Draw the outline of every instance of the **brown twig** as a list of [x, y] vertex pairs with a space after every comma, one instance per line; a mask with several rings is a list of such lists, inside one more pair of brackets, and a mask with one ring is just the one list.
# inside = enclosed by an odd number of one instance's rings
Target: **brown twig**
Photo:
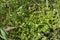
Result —
[[8, 27], [4, 29], [4, 30], [7, 35], [9, 31], [19, 28], [20, 27]]

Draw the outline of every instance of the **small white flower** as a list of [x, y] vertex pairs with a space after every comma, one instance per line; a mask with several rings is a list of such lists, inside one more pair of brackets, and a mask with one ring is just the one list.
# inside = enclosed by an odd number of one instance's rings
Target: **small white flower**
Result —
[[55, 11], [56, 11], [56, 9], [52, 9]]
[[56, 12], [58, 12], [58, 10], [56, 9], [52, 9]]

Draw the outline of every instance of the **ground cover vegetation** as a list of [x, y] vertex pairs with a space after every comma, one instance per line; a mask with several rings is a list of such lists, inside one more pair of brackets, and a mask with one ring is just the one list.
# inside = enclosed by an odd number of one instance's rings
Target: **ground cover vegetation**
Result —
[[0, 0], [0, 40], [60, 40], [60, 0]]

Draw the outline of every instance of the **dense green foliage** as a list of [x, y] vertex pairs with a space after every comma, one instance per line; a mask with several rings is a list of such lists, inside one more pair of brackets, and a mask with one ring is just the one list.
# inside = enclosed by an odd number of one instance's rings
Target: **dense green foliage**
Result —
[[[0, 0], [0, 28], [4, 29], [2, 31], [1, 32], [5, 29], [4, 28], [8, 27], [6, 26], [11, 27], [20, 27], [17, 29], [15, 29], [8, 32], [8, 35], [4, 35], [8, 37], [8, 40], [59, 40], [60, 38], [60, 33], [59, 35], [60, 31], [60, 0]], [[2, 33], [2, 35], [4, 34], [6, 33]], [[3, 40], [5, 38], [6, 39], [4, 36]]]

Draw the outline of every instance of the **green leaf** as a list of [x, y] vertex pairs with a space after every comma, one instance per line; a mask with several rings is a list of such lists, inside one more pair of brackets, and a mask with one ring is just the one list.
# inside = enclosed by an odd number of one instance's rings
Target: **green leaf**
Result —
[[46, 0], [46, 5], [47, 9], [48, 7], [49, 3], [48, 5], [48, 0]]
[[8, 39], [5, 33], [2, 29], [0, 29], [2, 36], [2, 37], [4, 40], [8, 40]]

